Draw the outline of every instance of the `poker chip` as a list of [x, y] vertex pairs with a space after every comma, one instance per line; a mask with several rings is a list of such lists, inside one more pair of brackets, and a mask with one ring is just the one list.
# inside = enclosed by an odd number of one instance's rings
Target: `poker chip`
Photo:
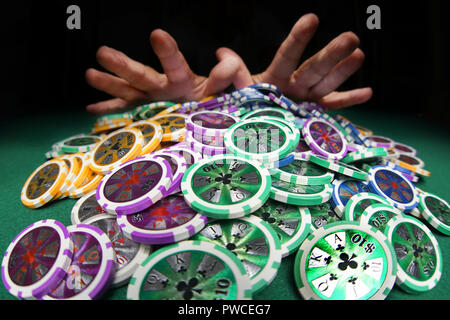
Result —
[[105, 175], [116, 166], [136, 157], [141, 153], [144, 142], [144, 138], [140, 130], [133, 128], [123, 128], [125, 129], [118, 130], [111, 133], [105, 138], [91, 151], [92, 155], [89, 160], [89, 166], [92, 171]]
[[14, 296], [23, 299], [39, 299], [50, 292], [64, 277], [70, 266], [73, 254], [73, 243], [66, 227], [58, 221], [50, 219], [44, 219], [36, 222], [30, 225], [20, 232], [9, 245], [5, 252], [2, 262], [2, 277], [3, 283], [7, 291]]
[[68, 153], [87, 152], [93, 149], [101, 140], [101, 138], [97, 136], [89, 135], [85, 135], [81, 136], [77, 136], [72, 138], [67, 139], [62, 142], [60, 147], [63, 152]]
[[163, 130], [159, 124], [153, 121], [149, 120], [141, 120], [129, 125], [128, 128], [135, 128], [141, 131], [144, 139], [144, 143], [140, 155], [147, 154], [153, 152], [162, 141], [163, 134]]
[[62, 192], [66, 191], [63, 189], [68, 172], [68, 168], [64, 161], [60, 159], [53, 159], [44, 163], [36, 169], [33, 172], [26, 181], [21, 192], [21, 202], [27, 207], [33, 209], [41, 207], [52, 200], [60, 191]]
[[108, 214], [101, 206], [97, 201], [96, 196], [96, 190], [92, 190], [92, 191], [81, 197], [75, 204], [72, 209], [71, 214], [71, 221], [73, 225], [82, 224], [88, 219], [94, 216], [99, 215]]
[[341, 158], [341, 162], [346, 163], [350, 163], [362, 160], [366, 161], [374, 158], [383, 157], [388, 155], [388, 153], [385, 148], [381, 148], [377, 147], [379, 148], [370, 148], [363, 151], [358, 151], [352, 152], [348, 154], [342, 159]]
[[426, 192], [419, 192], [419, 201], [417, 209], [418, 209], [420, 213], [433, 228], [444, 234], [448, 236], [450, 235], [450, 207], [448, 203], [443, 199], [433, 194]]
[[202, 154], [204, 156], [211, 156], [215, 155], [226, 154], [227, 152], [226, 148], [222, 146], [218, 146], [210, 145], [203, 143], [195, 139], [191, 131], [187, 131], [186, 134], [186, 139], [185, 141], [187, 145], [195, 151]]
[[397, 142], [394, 142], [394, 143], [393, 147], [395, 151], [401, 154], [411, 155], [412, 156], [416, 156], [417, 154], [417, 150], [412, 147], [408, 145]]
[[414, 218], [403, 215], [399, 215], [392, 218], [387, 224], [385, 232], [395, 251], [398, 267], [396, 284], [402, 289], [409, 293], [421, 293], [426, 292], [432, 289], [437, 285], [441, 278], [443, 265], [441, 249], [436, 238], [430, 230], [421, 222]]
[[186, 159], [180, 154], [168, 151], [160, 150], [162, 151], [155, 152], [150, 155], [153, 157], [160, 157], [164, 159], [169, 163], [171, 170], [171, 182], [169, 187], [167, 191], [167, 196], [181, 191], [181, 180], [187, 169]]
[[371, 147], [376, 147], [391, 148], [394, 146], [394, 142], [393, 140], [386, 137], [380, 136], [373, 136], [373, 135], [365, 138], [365, 142]]
[[186, 124], [186, 128], [194, 134], [198, 134], [204, 136], [223, 137], [228, 128], [239, 121], [238, 118], [223, 112], [211, 111], [199, 111], [191, 114], [185, 119]]
[[384, 234], [378, 230], [362, 225], [354, 221], [346, 221], [344, 222], [335, 222], [313, 231], [301, 245], [296, 256], [294, 267], [294, 276], [297, 287], [302, 297], [306, 300], [384, 300], [394, 285], [396, 279], [397, 265], [394, 250]]
[[388, 166], [392, 168], [399, 167], [406, 169], [414, 173], [418, 174], [422, 176], [428, 177], [432, 174], [430, 172], [422, 168], [417, 167], [403, 161], [396, 159], [388, 159], [383, 161], [383, 164]]
[[252, 214], [257, 216], [262, 219], [272, 227], [280, 240], [282, 258], [283, 258], [295, 252], [310, 232], [311, 228], [311, 217], [309, 209], [305, 207], [296, 206], [283, 203], [270, 199], [268, 199], [264, 205]]
[[322, 204], [312, 206], [308, 206], [309, 211], [310, 211], [312, 227], [311, 230], [321, 228], [326, 225], [334, 222], [341, 221], [341, 218], [337, 215], [335, 211], [332, 207], [330, 201], [328, 201]]
[[[214, 299], [227, 300], [247, 300], [252, 298], [251, 284], [244, 267], [237, 257], [221, 246], [208, 241], [181, 241], [181, 242], [166, 246], [152, 253], [136, 270], [127, 288], [127, 300], [158, 300], [163, 299], [186, 300], [210, 300]], [[197, 291], [196, 288], [203, 288]]]
[[420, 168], [424, 168], [425, 164], [424, 161], [414, 156], [410, 155], [400, 154], [398, 157], [398, 161], [401, 161], [413, 166]]
[[[68, 191], [72, 188], [73, 184], [77, 178], [78, 175], [82, 167], [82, 162], [81, 157], [77, 157], [70, 155], [66, 155], [59, 158], [64, 161], [68, 169], [68, 172], [63, 185], [60, 189], [59, 194], [60, 194], [59, 199], [66, 197], [68, 195]], [[55, 196], [54, 200], [58, 197], [56, 196]]]
[[136, 242], [148, 244], [165, 244], [177, 242], [188, 239], [196, 233], [203, 229], [207, 222], [207, 218], [189, 207], [181, 194], [174, 194], [159, 201], [148, 208], [137, 213], [129, 215], [118, 215], [117, 221], [125, 236]]
[[300, 159], [296, 159], [286, 166], [281, 167], [272, 169], [269, 170], [271, 175], [275, 178], [279, 180], [294, 184], [305, 185], [317, 185], [330, 184], [334, 177], [334, 174], [318, 166], [311, 162]]
[[385, 198], [373, 193], [369, 192], [360, 192], [360, 193], [353, 195], [348, 201], [345, 206], [344, 210], [343, 219], [351, 221], [358, 221], [366, 208], [374, 204], [379, 204], [377, 203], [388, 205], [389, 203]]
[[64, 278], [53, 288], [49, 294], [43, 297], [43, 300], [89, 300], [101, 298], [111, 284], [115, 271], [115, 254], [112, 243], [106, 234], [98, 228], [88, 225], [79, 224], [70, 226], [67, 228], [73, 243], [73, 255], [71, 263]]
[[[217, 245], [222, 246], [235, 255], [242, 263], [250, 280], [253, 293], [254, 294], [262, 290], [270, 284], [276, 276], [281, 263], [282, 254], [280, 241], [274, 230], [264, 221], [256, 216], [250, 216], [237, 219], [215, 220], [207, 224], [204, 229], [192, 237], [191, 240], [209, 241]], [[259, 259], [253, 259], [256, 255]]]
[[161, 114], [161, 113], [151, 118], [152, 120], [160, 125], [163, 131], [162, 141], [166, 141], [179, 142], [183, 140], [186, 132], [185, 121], [187, 115], [179, 113], [175, 113]]
[[369, 192], [369, 186], [364, 182], [359, 180], [347, 178], [337, 178], [332, 183], [333, 187], [333, 191], [331, 201], [333, 208], [340, 218], [342, 218], [344, 213], [345, 207], [347, 203], [353, 196], [362, 192]]
[[347, 154], [348, 150], [347, 141], [344, 136], [339, 130], [326, 120], [317, 118], [310, 118], [305, 123], [301, 130], [306, 143], [314, 152], [322, 155], [330, 159], [338, 160], [343, 158]]
[[262, 94], [267, 95], [270, 93], [271, 93], [278, 97], [282, 96], [282, 92], [274, 85], [269, 83], [255, 83], [257, 84], [250, 85], [249, 88], [255, 89], [262, 93]]
[[172, 182], [172, 170], [168, 161], [160, 157], [142, 156], [126, 162], [116, 167], [105, 176], [97, 188], [96, 197], [98, 202], [106, 212], [113, 214], [130, 214], [138, 212], [149, 207], [167, 195]]
[[203, 159], [191, 166], [186, 172], [182, 179], [181, 185], [181, 189], [187, 203], [194, 209], [209, 217], [218, 219], [223, 218], [228, 219], [242, 217], [251, 213], [258, 209], [265, 203], [269, 196], [272, 180], [267, 169], [263, 168], [258, 162], [249, 160], [241, 157], [230, 155], [219, 155]]
[[149, 119], [156, 115], [160, 112], [174, 105], [175, 103], [167, 101], [157, 101], [159, 102], [154, 102], [138, 106], [134, 109], [133, 114], [133, 119], [138, 121], [139, 120], [144, 120]]
[[116, 265], [114, 276], [111, 285], [113, 287], [118, 287], [127, 284], [137, 268], [152, 252], [152, 246], [135, 242], [125, 237], [116, 220], [116, 216], [106, 214], [104, 215], [97, 215], [87, 219], [84, 223], [101, 229], [109, 238], [113, 245], [115, 253], [115, 267]]
[[418, 202], [418, 196], [417, 191], [412, 183], [398, 172], [386, 166], [380, 165], [372, 167], [369, 171], [369, 186], [372, 192], [384, 197], [391, 204], [395, 207], [401, 210], [409, 210], [417, 206]]
[[251, 160], [256, 160], [263, 163], [270, 163], [285, 158], [293, 149], [292, 143], [288, 138], [291, 134], [289, 128], [282, 124], [277, 122], [267, 120], [255, 119], [248, 119], [237, 123], [230, 127], [225, 134], [224, 140], [227, 151], [232, 154]]
[[361, 225], [369, 225], [374, 227], [382, 232], [384, 232], [386, 226], [389, 221], [394, 217], [402, 214], [402, 212], [390, 205], [383, 204], [377, 203], [367, 207], [361, 214], [360, 221]]
[[294, 184], [279, 180], [273, 178], [272, 183], [270, 190], [270, 198], [281, 202], [296, 205], [304, 206], [317, 205], [323, 203], [327, 201], [331, 198], [333, 188], [331, 184], [317, 185], [302, 185]]
[[310, 154], [309, 159], [312, 162], [318, 165], [330, 170], [341, 174], [350, 177], [361, 180], [365, 180], [369, 177], [367, 173], [353, 166], [345, 164], [341, 162], [334, 160], [329, 159], [320, 155], [314, 154]]
[[241, 116], [241, 120], [244, 120], [252, 118], [263, 117], [265, 116], [278, 117], [288, 121], [295, 121], [295, 117], [291, 112], [286, 110], [282, 108], [272, 107], [267, 107], [267, 108], [255, 110], [247, 113], [242, 117]]

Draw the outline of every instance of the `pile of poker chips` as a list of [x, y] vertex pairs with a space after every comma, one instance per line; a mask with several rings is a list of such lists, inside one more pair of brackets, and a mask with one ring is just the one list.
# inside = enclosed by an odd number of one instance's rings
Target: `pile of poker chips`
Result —
[[[413, 183], [429, 175], [415, 149], [361, 127], [340, 115], [330, 117], [323, 106], [308, 102], [294, 103], [271, 84], [257, 84], [197, 102], [175, 103], [163, 101], [140, 106], [129, 112], [103, 116], [96, 121], [92, 133], [71, 137], [54, 144], [47, 158], [52, 158], [36, 169], [23, 186], [22, 201], [27, 207], [35, 208], [65, 196], [79, 198], [70, 214], [73, 225], [66, 227], [54, 220], [39, 221], [23, 230], [9, 246], [2, 262], [3, 282], [10, 293], [22, 299], [98, 299], [110, 287], [128, 285], [127, 299], [248, 299], [271, 283], [276, 276], [283, 258], [295, 253], [294, 278], [300, 294], [304, 299], [385, 299], [395, 283], [406, 292], [418, 293], [430, 290], [439, 282], [443, 263], [439, 244], [429, 228], [450, 236], [449, 205], [445, 200], [415, 187]], [[87, 268], [85, 263], [95, 263], [95, 270]], [[52, 257], [41, 263], [40, 256]], [[205, 283], [215, 284], [204, 288]]]

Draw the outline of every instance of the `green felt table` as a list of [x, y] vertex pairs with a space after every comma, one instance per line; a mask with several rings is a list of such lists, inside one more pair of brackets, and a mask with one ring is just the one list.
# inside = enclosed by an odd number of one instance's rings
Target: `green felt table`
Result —
[[[19, 232], [27, 226], [39, 220], [49, 218], [58, 220], [67, 226], [71, 224], [70, 217], [71, 210], [76, 201], [75, 199], [64, 199], [33, 210], [26, 207], [21, 203], [20, 194], [24, 183], [33, 170], [45, 161], [45, 154], [53, 143], [75, 134], [90, 131], [95, 121], [95, 117], [82, 111], [76, 112], [66, 111], [58, 113], [36, 114], [7, 121], [2, 125], [1, 158], [0, 175], [1, 179], [0, 198], [0, 252], [4, 253], [9, 244]], [[431, 171], [431, 176], [420, 181], [416, 185], [424, 190], [436, 194], [450, 201], [450, 172], [449, 168], [450, 150], [448, 128], [442, 127], [415, 115], [393, 114], [382, 113], [359, 106], [338, 112], [347, 117], [355, 123], [373, 130], [376, 135], [386, 136], [417, 148], [418, 156], [426, 163], [425, 168]], [[435, 231], [436, 236], [441, 247], [443, 260], [443, 271], [441, 280], [432, 291], [416, 295], [407, 294], [395, 286], [387, 299], [398, 300], [420, 299], [428, 300], [450, 299], [450, 238]], [[293, 269], [295, 254], [284, 258], [275, 280], [262, 291], [255, 295], [253, 299], [282, 300], [301, 299], [294, 282]], [[111, 289], [104, 295], [103, 299], [126, 299], [127, 285], [119, 288]], [[4, 286], [0, 284], [0, 300], [16, 299], [7, 292]]]

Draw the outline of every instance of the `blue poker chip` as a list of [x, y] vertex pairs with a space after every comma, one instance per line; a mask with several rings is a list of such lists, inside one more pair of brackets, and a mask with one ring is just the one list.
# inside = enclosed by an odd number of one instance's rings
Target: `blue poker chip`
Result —
[[348, 122], [345, 126], [344, 128], [349, 135], [353, 138], [355, 143], [368, 147], [369, 147], [367, 143], [365, 142], [366, 138], [366, 137], [359, 132], [359, 131], [352, 123]]
[[332, 196], [331, 201], [331, 206], [337, 214], [341, 219], [347, 203], [353, 195], [364, 192], [370, 192], [370, 188], [366, 182], [357, 179], [349, 178], [337, 178], [332, 182], [333, 188]]
[[279, 161], [272, 162], [268, 164], [264, 163], [262, 165], [268, 169], [271, 168], [278, 168], [289, 165], [290, 164], [294, 161], [295, 157], [295, 153], [291, 153], [291, 154], [282, 159], [278, 160]]
[[369, 178], [369, 187], [373, 193], [375, 193], [385, 198], [390, 204], [399, 209], [405, 211], [411, 210], [417, 206], [419, 201], [418, 192], [414, 185], [404, 176], [396, 170], [384, 165], [377, 165], [368, 170]]
[[283, 94], [282, 93], [275, 85], [268, 83], [256, 83], [258, 84], [250, 85], [249, 87], [257, 90], [262, 93], [262, 94], [267, 95], [270, 93], [272, 93], [278, 97], [279, 97]]

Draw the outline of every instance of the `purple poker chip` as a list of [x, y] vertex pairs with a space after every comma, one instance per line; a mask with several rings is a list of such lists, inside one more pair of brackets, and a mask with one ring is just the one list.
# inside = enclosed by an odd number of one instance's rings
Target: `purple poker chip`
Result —
[[138, 212], [149, 207], [167, 195], [172, 183], [172, 170], [168, 161], [160, 157], [154, 157], [150, 154], [124, 163], [110, 171], [102, 180], [97, 188], [96, 199], [105, 211], [112, 214], [130, 214]]
[[210, 156], [222, 154], [226, 154], [227, 152], [226, 148], [224, 147], [217, 147], [204, 144], [198, 141], [192, 136], [192, 132], [190, 131], [186, 131], [186, 139], [185, 141], [188, 145], [190, 147], [194, 150], [200, 153], [204, 156]]
[[393, 149], [394, 147], [394, 150], [401, 154], [409, 155], [412, 156], [416, 156], [417, 154], [417, 150], [412, 147], [408, 145], [397, 142], [394, 142]]
[[301, 130], [305, 141], [313, 152], [334, 160], [339, 160], [343, 158], [348, 151], [348, 144], [343, 134], [333, 125], [324, 119], [316, 118], [310, 118], [305, 123]]
[[185, 120], [187, 130], [192, 132], [196, 134], [200, 134], [206, 136], [216, 136], [223, 137], [227, 129], [239, 121], [239, 118], [233, 116], [229, 114], [223, 112], [213, 111], [198, 111], [200, 112], [195, 112], [188, 116]]
[[36, 222], [27, 227], [17, 235], [7, 248], [2, 263], [2, 279], [5, 287], [9, 293], [21, 299], [40, 299], [58, 285], [65, 276], [71, 264], [73, 253], [73, 244], [68, 230], [61, 222], [51, 219], [47, 219]]
[[153, 152], [151, 155], [154, 157], [161, 157], [169, 162], [172, 172], [172, 180], [171, 185], [167, 191], [167, 196], [181, 191], [180, 184], [181, 184], [181, 180], [183, 176], [187, 169], [187, 165], [186, 161], [184, 157], [178, 153], [163, 150], [157, 152]]
[[100, 229], [94, 226], [82, 224], [67, 227], [74, 246], [72, 262], [65, 276], [55, 288], [42, 299], [45, 300], [87, 300], [100, 299], [109, 287], [113, 279], [115, 272], [115, 254], [113, 245], [108, 236]]
[[371, 147], [376, 147], [391, 148], [393, 147], [395, 142], [389, 138], [381, 136], [368, 136], [367, 138], [366, 136], [365, 142]]
[[148, 244], [168, 244], [185, 240], [202, 230], [207, 222], [207, 218], [194, 210], [188, 205], [181, 194], [174, 194], [163, 199], [152, 206], [138, 213], [131, 215], [118, 215], [117, 221], [125, 236], [136, 242]]

